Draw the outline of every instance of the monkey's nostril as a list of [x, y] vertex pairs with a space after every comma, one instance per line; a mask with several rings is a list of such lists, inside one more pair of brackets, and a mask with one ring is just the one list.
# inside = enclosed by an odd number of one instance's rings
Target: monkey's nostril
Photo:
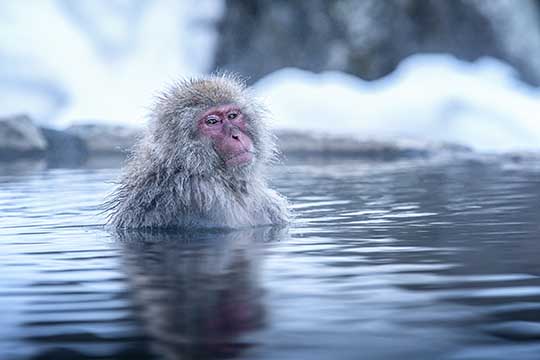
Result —
[[232, 136], [233, 139], [238, 140], [239, 140], [239, 136], [234, 134]]

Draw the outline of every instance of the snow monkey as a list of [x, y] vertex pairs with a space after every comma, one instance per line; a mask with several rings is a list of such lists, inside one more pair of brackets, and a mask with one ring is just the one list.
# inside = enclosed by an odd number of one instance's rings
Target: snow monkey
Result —
[[266, 184], [265, 170], [275, 157], [276, 151], [272, 136], [265, 123], [266, 111], [255, 99], [242, 81], [231, 73], [184, 80], [173, 85], [158, 97], [151, 111], [147, 129], [132, 151], [117, 188], [105, 205], [110, 212], [108, 221], [116, 229], [153, 228], [236, 228], [275, 224], [285, 224], [289, 217], [286, 200]]

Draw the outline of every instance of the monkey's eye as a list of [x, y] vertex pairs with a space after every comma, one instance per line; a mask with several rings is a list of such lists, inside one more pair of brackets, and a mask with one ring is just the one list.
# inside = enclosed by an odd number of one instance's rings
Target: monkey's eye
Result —
[[238, 114], [236, 112], [232, 112], [228, 114], [227, 117], [230, 120], [232, 120], [238, 117]]
[[207, 118], [205, 122], [206, 122], [207, 125], [214, 125], [218, 123], [219, 121], [219, 119], [218, 118], [214, 116], [211, 116]]

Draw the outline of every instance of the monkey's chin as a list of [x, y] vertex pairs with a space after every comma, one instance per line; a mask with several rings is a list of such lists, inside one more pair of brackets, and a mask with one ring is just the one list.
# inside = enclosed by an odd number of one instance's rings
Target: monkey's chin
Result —
[[248, 165], [253, 161], [253, 154], [250, 152], [246, 151], [231, 157], [225, 161], [227, 167], [236, 167]]

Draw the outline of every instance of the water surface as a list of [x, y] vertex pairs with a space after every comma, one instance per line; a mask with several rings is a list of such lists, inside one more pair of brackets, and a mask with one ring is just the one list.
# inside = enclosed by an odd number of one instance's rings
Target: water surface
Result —
[[540, 359], [540, 162], [493, 159], [469, 160], [424, 160], [397, 162], [372, 162], [349, 160], [291, 160], [273, 170], [273, 185], [288, 196], [298, 217], [289, 229], [263, 228], [240, 231], [154, 234], [142, 233], [112, 234], [103, 228], [104, 217], [97, 206], [112, 188], [118, 169], [47, 169], [23, 167], [0, 168], [0, 359], [198, 359], [229, 358], [252, 359], [384, 359], [393, 358], [430, 359]]

